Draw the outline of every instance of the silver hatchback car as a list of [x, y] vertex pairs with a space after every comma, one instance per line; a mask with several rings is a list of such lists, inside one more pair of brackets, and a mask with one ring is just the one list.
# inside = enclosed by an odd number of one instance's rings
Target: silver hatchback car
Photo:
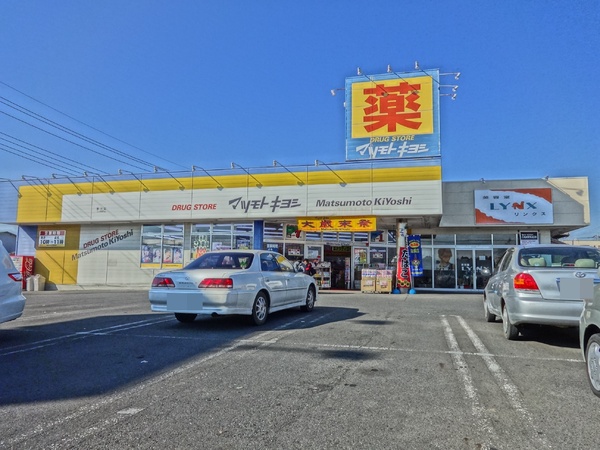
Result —
[[527, 324], [533, 324], [578, 327], [583, 308], [585, 293], [581, 290], [593, 285], [593, 280], [600, 265], [600, 251], [593, 247], [558, 244], [517, 246], [507, 250], [493, 275], [489, 280], [484, 290], [483, 302], [485, 319], [489, 322], [495, 321], [497, 316], [502, 317], [504, 334], [508, 340], [516, 339]]
[[592, 391], [596, 396], [600, 397], [600, 268], [593, 285], [593, 297], [585, 299], [584, 309], [580, 319], [579, 336], [580, 334], [580, 346], [586, 364], [588, 380]]

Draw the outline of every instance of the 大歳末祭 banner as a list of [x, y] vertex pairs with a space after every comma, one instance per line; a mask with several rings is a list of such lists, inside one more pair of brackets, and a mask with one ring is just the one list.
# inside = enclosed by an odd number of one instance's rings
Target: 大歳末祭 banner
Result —
[[303, 231], [372, 231], [376, 230], [376, 217], [353, 217], [331, 218], [298, 218], [298, 230]]
[[367, 76], [363, 75], [346, 79], [346, 160], [408, 159], [440, 156], [439, 107], [439, 90], [436, 86], [439, 82], [439, 70], [429, 70], [401, 74], [391, 73]]

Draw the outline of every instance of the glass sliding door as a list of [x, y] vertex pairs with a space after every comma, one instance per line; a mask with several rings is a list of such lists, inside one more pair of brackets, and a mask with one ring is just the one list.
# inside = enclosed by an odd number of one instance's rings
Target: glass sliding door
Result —
[[481, 249], [458, 249], [456, 262], [457, 274], [457, 289], [483, 289], [492, 273], [492, 251]]
[[484, 289], [488, 281], [492, 274], [493, 269], [492, 266], [492, 254], [491, 250], [475, 250], [475, 289]]

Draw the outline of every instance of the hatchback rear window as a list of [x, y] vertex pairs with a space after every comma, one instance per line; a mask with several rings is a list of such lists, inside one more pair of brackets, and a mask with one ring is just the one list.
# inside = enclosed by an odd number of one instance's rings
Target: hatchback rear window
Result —
[[534, 247], [522, 249], [519, 254], [519, 265], [525, 267], [537, 267], [596, 268], [600, 267], [600, 251], [593, 248], [588, 249], [566, 245], [564, 247], [554, 248]]

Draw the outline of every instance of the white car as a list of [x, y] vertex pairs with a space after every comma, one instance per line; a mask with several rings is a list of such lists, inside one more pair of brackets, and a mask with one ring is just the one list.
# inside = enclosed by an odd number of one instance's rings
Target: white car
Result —
[[580, 320], [579, 330], [581, 350], [586, 364], [588, 380], [592, 391], [596, 396], [600, 397], [600, 269], [599, 269], [593, 285], [593, 296], [586, 298], [584, 308]]
[[312, 311], [317, 300], [318, 289], [314, 278], [297, 270], [283, 255], [274, 252], [258, 250], [225, 250], [208, 252], [198, 258], [182, 269], [161, 273], [154, 277], [149, 294], [151, 309], [158, 312], [173, 312], [179, 322], [193, 322], [198, 314], [217, 316], [234, 314], [251, 316], [253, 323], [260, 326], [265, 323], [269, 313], [300, 306], [306, 312]]
[[10, 321], [18, 318], [22, 315], [25, 305], [26, 300], [22, 293], [22, 274], [16, 269], [10, 256], [0, 240], [0, 323]]

